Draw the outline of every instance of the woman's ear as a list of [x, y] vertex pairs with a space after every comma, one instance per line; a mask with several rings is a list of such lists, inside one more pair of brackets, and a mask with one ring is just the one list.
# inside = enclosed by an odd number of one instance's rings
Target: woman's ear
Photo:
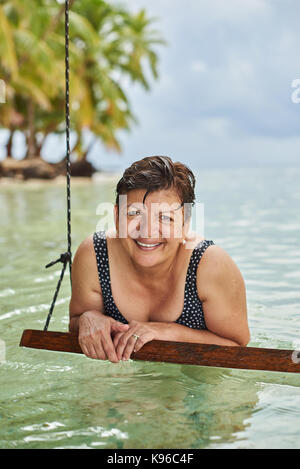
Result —
[[182, 243], [186, 249], [190, 249], [194, 247], [194, 243], [196, 239], [196, 233], [195, 233], [192, 231], [190, 231], [191, 223], [191, 217], [189, 217], [189, 218], [185, 220], [183, 227], [183, 241]]
[[114, 221], [116, 229], [117, 233], [118, 232], [119, 226], [119, 213], [118, 204], [115, 204], [114, 207]]
[[188, 238], [189, 232], [190, 231], [191, 217], [187, 218], [189, 219], [184, 219], [183, 226], [183, 236], [184, 238]]

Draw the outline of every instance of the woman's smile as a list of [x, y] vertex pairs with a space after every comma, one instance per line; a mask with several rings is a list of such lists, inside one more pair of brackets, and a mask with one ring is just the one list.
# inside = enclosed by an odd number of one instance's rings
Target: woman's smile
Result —
[[160, 242], [150, 242], [147, 240], [142, 239], [144, 240], [138, 239], [140, 240], [134, 240], [134, 241], [138, 248], [144, 251], [152, 251], [157, 249], [164, 243]]

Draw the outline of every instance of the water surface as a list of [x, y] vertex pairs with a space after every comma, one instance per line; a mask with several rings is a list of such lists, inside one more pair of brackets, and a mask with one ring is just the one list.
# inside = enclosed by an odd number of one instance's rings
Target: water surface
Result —
[[[43, 329], [61, 269], [61, 263], [45, 270], [45, 265], [66, 251], [66, 192], [64, 184], [36, 183], [22, 184], [1, 184], [0, 192], [0, 448], [299, 448], [300, 423], [300, 377], [294, 374], [236, 370], [129, 361], [118, 364], [91, 360], [83, 356], [19, 348], [20, 335], [25, 328]], [[205, 236], [224, 248], [238, 264], [246, 282], [249, 320], [251, 331], [251, 346], [293, 349], [300, 341], [300, 184], [300, 170], [289, 169], [281, 170], [253, 170], [203, 171], [197, 175], [197, 201], [205, 204]], [[114, 180], [72, 184], [72, 248], [73, 256], [81, 240], [95, 231], [99, 218], [95, 211], [99, 203], [114, 201]], [[68, 326], [68, 305], [70, 297], [69, 275], [67, 270], [49, 329], [65, 331]]]

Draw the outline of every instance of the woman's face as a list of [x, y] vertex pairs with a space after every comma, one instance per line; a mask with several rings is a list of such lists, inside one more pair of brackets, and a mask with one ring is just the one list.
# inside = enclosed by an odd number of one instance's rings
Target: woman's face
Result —
[[129, 192], [125, 195], [121, 195], [119, 201], [119, 209], [115, 205], [115, 219], [118, 236], [134, 262], [142, 266], [154, 266], [175, 255], [178, 248], [185, 236], [185, 231], [187, 227], [184, 223], [184, 214], [180, 199], [177, 193], [174, 189], [170, 189], [151, 192], [147, 195], [143, 205], [143, 201], [146, 191], [145, 189], [137, 189]]

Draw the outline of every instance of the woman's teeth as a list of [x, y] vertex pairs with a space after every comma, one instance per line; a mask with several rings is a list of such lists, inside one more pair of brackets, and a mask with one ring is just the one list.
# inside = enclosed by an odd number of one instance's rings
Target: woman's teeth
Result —
[[136, 243], [141, 246], [144, 247], [149, 247], [147, 248], [154, 247], [155, 247], [161, 244], [162, 243], [149, 244], [143, 243], [139, 241], [136, 240]]

